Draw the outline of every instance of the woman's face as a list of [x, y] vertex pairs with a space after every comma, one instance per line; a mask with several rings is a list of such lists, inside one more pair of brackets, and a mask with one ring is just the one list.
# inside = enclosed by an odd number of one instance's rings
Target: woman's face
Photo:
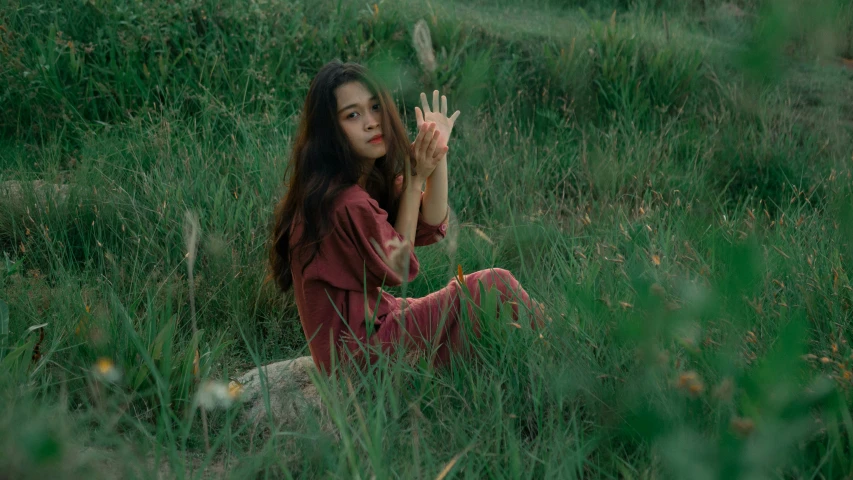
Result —
[[386, 145], [382, 135], [381, 122], [382, 116], [381, 107], [377, 98], [360, 82], [349, 82], [338, 87], [335, 91], [337, 102], [337, 113], [338, 121], [349, 142], [354, 154], [360, 159], [370, 161], [378, 159], [386, 154]]

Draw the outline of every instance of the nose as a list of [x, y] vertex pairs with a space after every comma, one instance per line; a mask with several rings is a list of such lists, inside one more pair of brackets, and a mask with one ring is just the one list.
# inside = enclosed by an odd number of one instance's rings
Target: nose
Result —
[[378, 128], [380, 124], [379, 121], [380, 118], [377, 112], [370, 111], [366, 116], [367, 122], [366, 126], [367, 130], [372, 130]]

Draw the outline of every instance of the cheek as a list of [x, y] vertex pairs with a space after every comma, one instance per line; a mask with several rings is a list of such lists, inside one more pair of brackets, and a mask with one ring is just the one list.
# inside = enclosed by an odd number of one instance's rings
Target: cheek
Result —
[[355, 137], [352, 125], [347, 122], [341, 122], [341, 129], [348, 141], [351, 146], [355, 146], [355, 142], [353, 141]]
[[359, 156], [364, 156], [364, 146], [359, 139], [361, 138], [353, 125], [356, 122], [341, 122], [341, 128], [348, 142], [349, 146], [353, 153]]

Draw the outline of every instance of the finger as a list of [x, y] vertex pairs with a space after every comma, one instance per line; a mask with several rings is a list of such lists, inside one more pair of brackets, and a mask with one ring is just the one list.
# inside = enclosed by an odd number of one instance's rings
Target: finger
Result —
[[434, 156], [438, 146], [439, 146], [440, 133], [436, 128], [432, 134], [427, 151], [427, 156]]
[[417, 127], [418, 132], [415, 139], [412, 144], [412, 146], [413, 150], [419, 148], [425, 131], [425, 127], [423, 123], [419, 123]]
[[432, 104], [433, 112], [440, 112], [439, 103], [439, 92], [438, 90], [434, 90], [433, 95], [433, 99]]
[[427, 114], [431, 112], [429, 106], [426, 95], [423, 91], [420, 95], [421, 103], [424, 114]]
[[419, 126], [419, 130], [423, 135], [423, 137], [427, 140], [430, 138], [428, 137], [431, 123], [429, 122], [423, 121]]
[[451, 124], [454, 124], [456, 120], [459, 116], [461, 112], [458, 109], [450, 118], [449, 120]]
[[439, 147], [435, 149], [433, 156], [434, 161], [435, 160], [440, 160], [449, 150], [449, 146], [445, 145]]
[[424, 116], [423, 112], [420, 108], [416, 106], [415, 108], [416, 120], [417, 125], [423, 124], [424, 120]]
[[438, 146], [433, 152], [431, 158], [431, 164], [437, 165], [446, 154], [448, 150], [448, 146]]
[[421, 155], [421, 158], [425, 157], [431, 143], [433, 139], [434, 134], [436, 131], [436, 124], [432, 122], [424, 125], [427, 125], [423, 132], [418, 150], [419, 155]]
[[446, 96], [442, 95], [441, 98], [441, 109], [440, 113], [446, 116], [448, 111], [447, 103], [447, 99]]
[[426, 135], [426, 124], [421, 124], [418, 128], [418, 134], [415, 140], [412, 145], [411, 154], [415, 163], [417, 162], [417, 159], [424, 147], [424, 142]]
[[431, 157], [433, 153], [433, 134], [431, 133], [425, 137], [420, 150], [419, 151], [419, 159], [427, 159]]
[[423, 147], [422, 143], [423, 143], [424, 132], [423, 129], [419, 129], [419, 132], [414, 141], [412, 145], [411, 152], [412, 159], [416, 162], [419, 153]]
[[422, 142], [421, 154], [427, 157], [434, 139], [436, 133], [438, 133], [434, 122], [430, 122], [425, 130], [424, 135]]

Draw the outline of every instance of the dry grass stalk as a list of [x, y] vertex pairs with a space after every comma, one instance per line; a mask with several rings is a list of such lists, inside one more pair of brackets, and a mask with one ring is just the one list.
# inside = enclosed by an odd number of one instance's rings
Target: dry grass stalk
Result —
[[415, 24], [413, 34], [413, 45], [417, 53], [418, 58], [423, 68], [430, 73], [434, 72], [436, 68], [436, 61], [429, 28], [425, 21], [422, 19]]

